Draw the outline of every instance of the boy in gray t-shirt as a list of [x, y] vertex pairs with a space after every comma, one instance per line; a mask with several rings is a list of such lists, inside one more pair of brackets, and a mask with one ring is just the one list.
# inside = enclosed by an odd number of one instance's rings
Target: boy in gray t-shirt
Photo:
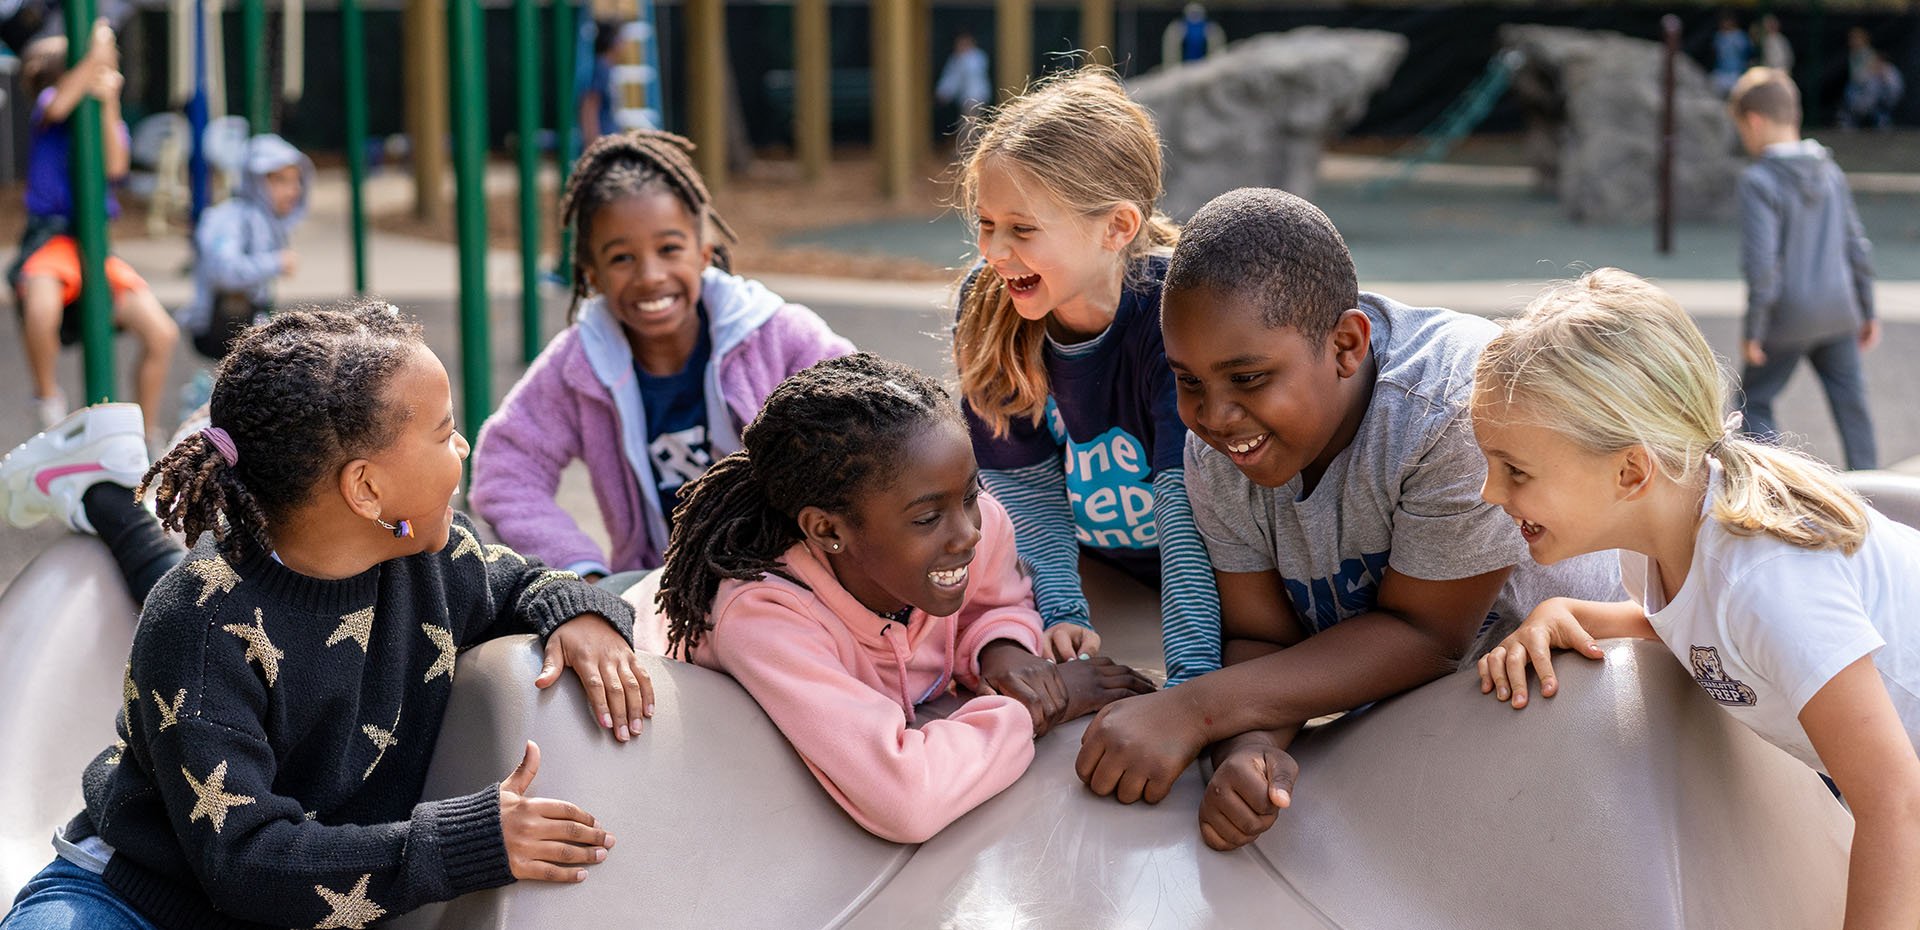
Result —
[[1203, 206], [1184, 230], [1163, 286], [1162, 329], [1189, 435], [1185, 455], [1190, 500], [1217, 576], [1226, 667], [1167, 692], [1126, 699], [1106, 708], [1085, 733], [1077, 769], [1095, 792], [1154, 802], [1209, 744], [1217, 767], [1200, 809], [1203, 839], [1218, 850], [1242, 846], [1266, 830], [1289, 801], [1297, 766], [1285, 751], [1302, 722], [1397, 694], [1452, 671], [1550, 595], [1618, 598], [1618, 561], [1601, 553], [1545, 567], [1532, 563], [1515, 521], [1480, 498], [1486, 467], [1467, 418], [1473, 364], [1497, 328], [1485, 320], [1437, 309], [1415, 309], [1358, 290], [1352, 260], [1338, 232], [1318, 208], [1281, 190], [1241, 189]]

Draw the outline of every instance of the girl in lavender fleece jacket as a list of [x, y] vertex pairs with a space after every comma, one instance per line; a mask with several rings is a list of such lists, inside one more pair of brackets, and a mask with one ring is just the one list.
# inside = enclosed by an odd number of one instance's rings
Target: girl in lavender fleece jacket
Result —
[[[562, 205], [563, 222], [574, 230], [574, 324], [549, 345], [481, 430], [469, 502], [510, 547], [588, 577], [659, 566], [681, 490], [713, 461], [741, 448], [740, 433], [779, 382], [819, 360], [851, 353], [853, 347], [805, 307], [786, 302], [757, 282], [729, 274], [722, 238], [733, 238], [688, 157], [692, 144], [673, 134], [645, 131], [603, 136], [580, 157]], [[605, 553], [554, 500], [560, 473], [574, 459], [584, 460], [614, 551]]]

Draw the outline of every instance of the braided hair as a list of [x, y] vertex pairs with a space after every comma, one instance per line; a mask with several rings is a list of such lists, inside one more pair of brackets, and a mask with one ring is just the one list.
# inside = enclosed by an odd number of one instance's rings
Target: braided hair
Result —
[[714, 242], [713, 265], [724, 270], [731, 266], [729, 244], [737, 241], [736, 235], [713, 207], [712, 197], [690, 157], [695, 144], [680, 135], [655, 130], [635, 130], [601, 136], [588, 146], [573, 166], [561, 204], [562, 224], [573, 231], [570, 316], [588, 294], [587, 272], [591, 266], [589, 234], [594, 217], [603, 207], [627, 197], [661, 191], [673, 194], [693, 217], [702, 241], [708, 241], [716, 232], [722, 241]]
[[791, 376], [776, 388], [742, 436], [744, 450], [723, 458], [684, 490], [666, 552], [657, 604], [669, 620], [669, 644], [689, 658], [711, 625], [711, 607], [722, 579], [753, 580], [772, 574], [800, 583], [782, 569], [779, 559], [788, 548], [805, 537], [795, 518], [807, 506], [851, 516], [856, 499], [872, 488], [885, 486], [897, 475], [900, 448], [931, 423], [961, 421], [949, 395], [935, 381], [909, 366], [865, 353], [825, 360]]
[[231, 465], [204, 432], [182, 440], [147, 471], [138, 493], [155, 488], [158, 514], [164, 527], [185, 533], [190, 544], [204, 532], [213, 532], [223, 551], [235, 557], [273, 549], [269, 531], [310, 499], [316, 487], [336, 473], [341, 464], [384, 447], [400, 429], [400, 418], [388, 414], [387, 388], [417, 347], [424, 344], [419, 324], [382, 301], [362, 298], [330, 306], [285, 311], [241, 334], [217, 369], [210, 404], [212, 424], [228, 433], [238, 457]]

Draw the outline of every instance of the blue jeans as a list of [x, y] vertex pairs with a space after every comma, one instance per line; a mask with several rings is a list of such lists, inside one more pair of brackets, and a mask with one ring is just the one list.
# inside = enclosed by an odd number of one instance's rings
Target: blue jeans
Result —
[[1762, 366], [1747, 365], [1742, 374], [1743, 410], [1746, 431], [1769, 441], [1777, 441], [1779, 428], [1772, 405], [1803, 357], [1810, 362], [1821, 381], [1842, 442], [1847, 469], [1871, 469], [1877, 467], [1877, 446], [1869, 413], [1860, 351], [1854, 334], [1808, 347], [1767, 347], [1767, 360]]
[[57, 858], [21, 889], [10, 912], [0, 920], [0, 930], [157, 930], [156, 926], [118, 897], [99, 876], [63, 859]]

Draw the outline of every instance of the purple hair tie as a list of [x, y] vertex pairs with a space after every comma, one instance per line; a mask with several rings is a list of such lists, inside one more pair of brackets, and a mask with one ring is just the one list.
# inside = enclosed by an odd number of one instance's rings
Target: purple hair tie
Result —
[[201, 430], [201, 434], [218, 453], [228, 466], [236, 466], [238, 461], [238, 451], [230, 435], [223, 428], [215, 427], [208, 427]]

